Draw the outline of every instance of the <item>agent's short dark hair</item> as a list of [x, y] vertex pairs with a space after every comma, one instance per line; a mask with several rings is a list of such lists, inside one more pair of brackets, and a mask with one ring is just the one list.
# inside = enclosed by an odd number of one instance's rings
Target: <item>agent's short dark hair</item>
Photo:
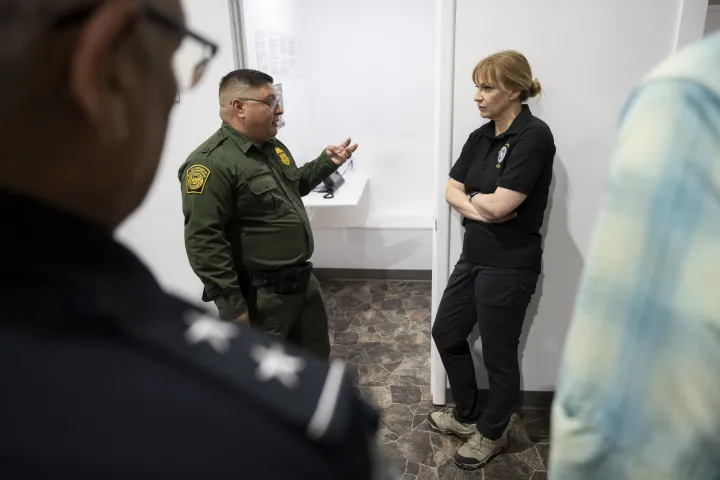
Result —
[[259, 88], [274, 83], [273, 77], [260, 71], [248, 69], [239, 69], [231, 72], [224, 76], [221, 80], [219, 89], [222, 93], [226, 88], [235, 87], [240, 87]]

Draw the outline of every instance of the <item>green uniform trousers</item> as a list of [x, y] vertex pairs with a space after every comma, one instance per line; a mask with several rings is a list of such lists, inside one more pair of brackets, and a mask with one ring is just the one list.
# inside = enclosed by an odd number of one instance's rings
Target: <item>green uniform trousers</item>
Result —
[[250, 319], [251, 325], [269, 334], [277, 336], [308, 350], [325, 359], [329, 359], [330, 347], [328, 327], [328, 317], [323, 298], [321, 287], [315, 276], [311, 275], [307, 288], [303, 293], [291, 294], [278, 294], [262, 287], [252, 288], [248, 295]]

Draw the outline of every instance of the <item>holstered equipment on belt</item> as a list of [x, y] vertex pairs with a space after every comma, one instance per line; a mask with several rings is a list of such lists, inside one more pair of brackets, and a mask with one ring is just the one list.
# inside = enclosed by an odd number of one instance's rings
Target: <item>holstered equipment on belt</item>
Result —
[[[251, 287], [250, 274], [246, 271], [242, 270], [244, 271], [238, 272], [238, 281], [242, 294], [245, 299], [249, 299], [251, 292]], [[212, 295], [207, 292], [206, 289], [203, 289], [202, 296], [202, 302], [210, 302], [214, 301], [217, 297], [221, 296], [221, 291], [213, 292]]]
[[266, 271], [251, 271], [252, 286], [256, 288], [262, 288], [276, 294], [293, 294], [305, 292], [312, 274], [313, 264], [308, 262], [301, 265], [286, 267], [278, 270]]

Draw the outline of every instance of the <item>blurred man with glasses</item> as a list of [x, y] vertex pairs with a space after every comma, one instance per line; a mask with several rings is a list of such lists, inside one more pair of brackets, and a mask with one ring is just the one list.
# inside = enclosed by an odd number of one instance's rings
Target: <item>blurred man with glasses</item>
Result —
[[179, 170], [185, 218], [185, 244], [191, 266], [204, 284], [204, 300], [215, 302], [223, 319], [252, 325], [307, 349], [324, 358], [329, 358], [328, 319], [319, 283], [312, 273], [313, 234], [302, 199], [350, 158], [357, 147], [349, 139], [341, 145], [327, 147], [318, 158], [298, 168], [288, 148], [275, 137], [283, 110], [269, 75], [255, 70], [236, 70], [225, 76], [220, 83], [219, 94], [221, 128], [192, 153]]
[[186, 29], [178, 1], [88, 0], [1, 0], [0, 5], [0, 100], [4, 112], [0, 134], [0, 204], [3, 287], [0, 291], [0, 426], [0, 470], [9, 478], [148, 478], [245, 478], [373, 478], [371, 437], [376, 425], [376, 415], [358, 399], [339, 364], [328, 365], [276, 340], [235, 324], [216, 320], [164, 292], [139, 259], [113, 239], [113, 230], [143, 201], [157, 169], [170, 113], [178, 88], [196, 85], [217, 48], [201, 36]]

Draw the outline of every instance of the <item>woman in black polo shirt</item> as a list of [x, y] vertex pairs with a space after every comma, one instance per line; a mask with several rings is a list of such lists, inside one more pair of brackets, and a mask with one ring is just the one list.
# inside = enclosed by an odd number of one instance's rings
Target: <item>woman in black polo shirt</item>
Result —
[[[518, 406], [520, 391], [520, 370], [518, 362], [518, 346], [526, 311], [540, 274], [542, 251], [540, 231], [548, 198], [555, 148], [552, 132], [545, 123], [532, 115], [524, 101], [541, 93], [540, 83], [532, 77], [531, 67], [523, 55], [514, 51], [504, 51], [483, 59], [474, 69], [473, 79], [478, 89], [474, 97], [481, 116], [491, 121], [471, 134], [451, 171], [446, 193], [447, 202], [464, 217], [465, 234], [462, 254], [449, 280], [438, 310], [432, 334], [446, 370], [456, 406], [452, 412], [435, 412], [429, 415], [429, 425], [437, 431], [470, 439], [455, 454], [455, 463], [468, 469], [480, 468], [507, 445], [507, 431], [511, 417]], [[489, 376], [489, 406], [481, 415], [478, 407], [476, 378], [468, 338], [476, 322], [479, 326], [484, 362]]]

